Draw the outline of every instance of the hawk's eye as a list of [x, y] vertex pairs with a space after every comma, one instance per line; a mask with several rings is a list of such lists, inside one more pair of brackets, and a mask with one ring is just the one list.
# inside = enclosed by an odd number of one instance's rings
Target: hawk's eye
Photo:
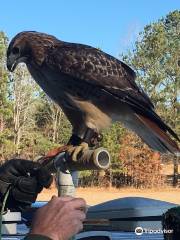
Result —
[[18, 47], [14, 47], [12, 50], [12, 53], [15, 54], [19, 54], [19, 52], [20, 52]]

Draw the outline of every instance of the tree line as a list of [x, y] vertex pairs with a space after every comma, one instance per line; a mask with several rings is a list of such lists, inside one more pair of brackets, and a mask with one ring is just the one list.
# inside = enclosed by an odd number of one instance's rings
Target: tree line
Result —
[[[70, 136], [71, 132], [71, 126], [61, 109], [46, 96], [32, 78], [23, 64], [18, 67], [15, 73], [8, 73], [6, 66], [6, 52], [8, 44], [8, 38], [3, 30], [0, 33], [0, 160], [5, 160], [14, 157], [22, 157], [28, 159], [33, 159], [40, 155], [44, 155], [49, 150], [57, 146], [65, 144]], [[180, 130], [180, 116], [179, 112], [180, 106], [178, 92], [180, 88], [180, 58], [179, 54], [180, 44], [180, 11], [176, 10], [168, 14], [159, 20], [144, 27], [143, 31], [139, 33], [138, 38], [134, 45], [133, 49], [130, 49], [119, 57], [136, 71], [138, 84], [147, 92], [155, 106], [156, 110], [163, 120], [168, 124], [179, 134]], [[110, 177], [118, 171], [122, 174], [129, 170], [131, 159], [133, 163], [133, 168], [136, 169], [135, 165], [141, 165], [144, 173], [148, 163], [148, 157], [144, 157], [145, 161], [143, 161], [142, 156], [149, 156], [149, 158], [154, 159], [151, 151], [134, 135], [126, 129], [119, 123], [115, 123], [109, 129], [104, 131], [104, 137], [102, 145], [110, 151], [112, 158], [112, 166], [108, 175]], [[178, 161], [176, 158], [174, 168], [177, 172]], [[164, 156], [165, 161], [173, 158]], [[155, 159], [156, 164], [160, 164], [160, 160]], [[160, 170], [157, 166], [157, 171], [159, 174]], [[149, 163], [154, 169], [154, 165]], [[153, 174], [153, 169], [149, 174]]]

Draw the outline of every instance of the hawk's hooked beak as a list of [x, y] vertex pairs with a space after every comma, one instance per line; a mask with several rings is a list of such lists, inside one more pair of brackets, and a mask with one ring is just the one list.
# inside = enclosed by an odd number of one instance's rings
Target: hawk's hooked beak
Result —
[[14, 55], [9, 55], [7, 58], [7, 67], [10, 72], [13, 72], [18, 64], [26, 61], [26, 59], [28, 58], [24, 57], [15, 58]]
[[17, 66], [16, 61], [12, 62], [8, 59], [7, 60], [7, 67], [9, 71], [13, 72], [16, 67]]

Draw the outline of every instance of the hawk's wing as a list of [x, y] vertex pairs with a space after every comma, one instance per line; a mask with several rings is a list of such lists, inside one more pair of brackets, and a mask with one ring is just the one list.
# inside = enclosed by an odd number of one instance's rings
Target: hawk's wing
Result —
[[86, 81], [90, 84], [98, 86], [107, 91], [123, 99], [127, 96], [133, 100], [145, 105], [150, 108], [153, 108], [153, 104], [149, 98], [142, 89], [138, 88], [137, 84], [135, 82], [135, 72], [128, 66], [124, 63], [109, 55], [103, 52], [98, 49], [88, 46], [80, 44], [67, 43], [62, 46], [59, 46], [53, 49], [53, 51], [49, 53], [47, 61], [50, 62], [53, 67], [57, 68], [58, 66], [59, 71], [69, 75], [77, 79]]
[[88, 46], [80, 44], [68, 43], [62, 43], [50, 50], [46, 59], [46, 63], [57, 72], [66, 74], [76, 80], [88, 82], [89, 84], [94, 85], [109, 94], [123, 102], [129, 105], [136, 113], [141, 114], [151, 119], [156, 121], [161, 128], [170, 132], [173, 136], [177, 138], [177, 136], [160, 118], [153, 110], [154, 107], [150, 99], [142, 89], [138, 87], [135, 81], [135, 74], [133, 70], [128, 66], [124, 63], [113, 57], [103, 52], [98, 49]]

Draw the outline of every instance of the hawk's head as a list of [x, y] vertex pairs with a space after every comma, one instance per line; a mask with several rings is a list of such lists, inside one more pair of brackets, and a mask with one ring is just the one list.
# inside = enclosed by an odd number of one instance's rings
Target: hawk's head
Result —
[[56, 45], [57, 42], [59, 42], [55, 37], [46, 34], [33, 31], [26, 31], [18, 34], [12, 39], [9, 45], [7, 52], [7, 67], [9, 71], [14, 71], [14, 70], [18, 64], [23, 62], [27, 64], [32, 62], [30, 61], [34, 61], [36, 64], [41, 65], [45, 58], [47, 49], [51, 48]]

